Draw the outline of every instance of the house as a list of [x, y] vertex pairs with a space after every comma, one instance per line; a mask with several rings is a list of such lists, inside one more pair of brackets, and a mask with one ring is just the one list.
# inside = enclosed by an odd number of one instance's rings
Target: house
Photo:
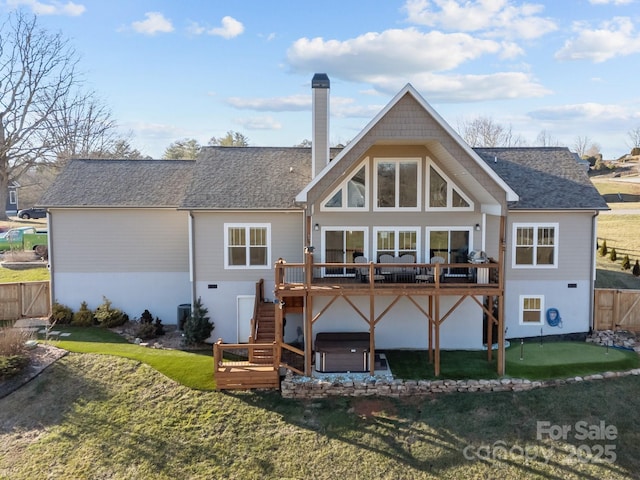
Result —
[[278, 344], [278, 358], [301, 356], [296, 371], [313, 374], [314, 339], [318, 333], [366, 333], [369, 344], [362, 369], [373, 371], [376, 349], [428, 349], [438, 372], [440, 349], [487, 349], [488, 359], [497, 345], [498, 373], [504, 373], [504, 339], [587, 331], [591, 326], [595, 265], [597, 214], [608, 207], [567, 148], [470, 148], [411, 85], [406, 85], [344, 149], [329, 149], [329, 78], [322, 73], [313, 77], [313, 140], [311, 148], [237, 147], [204, 147], [196, 161], [146, 160], [71, 160], [39, 202], [49, 210], [50, 254], [53, 299], [75, 308], [84, 300], [94, 309], [105, 296], [134, 318], [146, 308], [167, 323], [177, 323], [176, 307], [201, 297], [215, 324], [214, 337], [233, 344], [259, 338], [260, 310], [269, 310], [275, 324], [269, 342]]
[[17, 182], [12, 180], [8, 185], [8, 190], [6, 200], [6, 212], [7, 216], [12, 216], [16, 215], [19, 209], [18, 202], [18, 193], [20, 186]]

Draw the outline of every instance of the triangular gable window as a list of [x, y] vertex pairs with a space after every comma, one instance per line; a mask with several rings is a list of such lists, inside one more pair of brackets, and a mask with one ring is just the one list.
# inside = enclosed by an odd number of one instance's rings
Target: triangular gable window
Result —
[[322, 203], [321, 210], [364, 210], [368, 209], [368, 165], [366, 161], [355, 171], [357, 172], [339, 185], [338, 189], [334, 190], [327, 200]]
[[429, 179], [428, 178], [427, 203], [427, 210], [473, 210], [473, 202], [463, 193], [461, 189], [457, 186], [437, 167], [433, 164], [431, 164], [428, 171]]

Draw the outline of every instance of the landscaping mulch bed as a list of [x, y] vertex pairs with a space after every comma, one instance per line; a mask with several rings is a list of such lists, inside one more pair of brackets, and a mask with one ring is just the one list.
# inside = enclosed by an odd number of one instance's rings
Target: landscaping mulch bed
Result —
[[0, 398], [3, 398], [13, 392], [39, 375], [43, 371], [53, 363], [67, 354], [67, 351], [47, 344], [38, 344], [34, 349], [28, 350], [29, 360], [28, 366], [15, 376], [4, 381], [0, 382]]

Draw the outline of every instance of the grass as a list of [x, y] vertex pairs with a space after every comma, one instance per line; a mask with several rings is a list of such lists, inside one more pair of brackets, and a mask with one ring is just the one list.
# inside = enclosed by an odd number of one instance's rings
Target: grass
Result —
[[[637, 477], [640, 465], [640, 417], [632, 412], [640, 393], [640, 382], [637, 376], [582, 383], [525, 392], [457, 393], [401, 399], [385, 398], [337, 398], [308, 401], [285, 400], [273, 393], [229, 393], [189, 390], [143, 364], [126, 359], [101, 355], [69, 354], [23, 388], [0, 401], [0, 477], [21, 480], [45, 476], [51, 478], [169, 479], [174, 478], [203, 479], [295, 479], [374, 478], [378, 479], [539, 478], [581, 479], [586, 478], [624, 479]], [[576, 439], [576, 422], [599, 427], [600, 421], [618, 428], [615, 438], [605, 441]], [[566, 439], [553, 440], [546, 434], [538, 435], [538, 421], [571, 428]], [[612, 446], [615, 457], [611, 463], [593, 456], [575, 456], [586, 451], [595, 452], [605, 443]]]
[[215, 390], [215, 382], [213, 376], [213, 366], [212, 351], [189, 352], [178, 350], [148, 348], [129, 343], [121, 336], [107, 329], [95, 327], [86, 328], [82, 327], [60, 326], [56, 330], [71, 333], [69, 337], [51, 341], [53, 345], [71, 352], [119, 356], [142, 362], [152, 367], [161, 373], [187, 387], [200, 390]]
[[619, 370], [627, 370], [638, 368], [640, 361], [638, 354], [632, 351], [615, 348], [610, 348], [582, 342], [546, 342], [542, 344], [535, 342], [530, 342], [523, 345], [513, 345], [506, 350], [505, 367], [509, 376], [519, 378], [526, 378], [532, 380], [538, 380], [550, 378], [566, 378]]
[[441, 377], [434, 377], [434, 365], [428, 362], [428, 352], [422, 351], [390, 350], [384, 352], [395, 377], [407, 380], [433, 379], [437, 378], [456, 379], [486, 379], [497, 378], [496, 369], [496, 354], [494, 351], [493, 362], [487, 362], [487, 351], [441, 351]]

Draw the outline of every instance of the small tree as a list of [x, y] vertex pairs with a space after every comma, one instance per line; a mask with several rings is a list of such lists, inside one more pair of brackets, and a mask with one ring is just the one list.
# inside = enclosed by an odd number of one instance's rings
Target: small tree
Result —
[[629, 256], [627, 255], [625, 255], [623, 259], [623, 261], [621, 267], [624, 270], [628, 270], [631, 268]]
[[73, 316], [74, 314], [71, 308], [65, 305], [55, 302], [52, 306], [52, 313], [50, 317], [50, 322], [53, 324], [68, 324], [72, 322]]
[[198, 297], [194, 304], [194, 310], [184, 323], [184, 340], [187, 345], [192, 345], [204, 342], [211, 334], [214, 328], [214, 326], [208, 315], [208, 309], [202, 305], [201, 297]]
[[617, 260], [617, 253], [615, 247], [611, 249], [610, 255], [610, 259], [613, 263], [614, 262]]
[[607, 255], [608, 251], [606, 240], [607, 239], [604, 239], [599, 251], [600, 256], [603, 257]]
[[636, 260], [632, 270], [632, 274], [637, 277], [640, 276], [640, 265], [638, 260]]
[[83, 301], [78, 311], [73, 314], [73, 318], [72, 323], [75, 326], [81, 326], [88, 327], [93, 325], [94, 321], [94, 313], [89, 309], [86, 301]]
[[97, 307], [94, 313], [94, 317], [99, 325], [108, 328], [116, 327], [124, 324], [127, 320], [127, 318], [120, 309], [112, 308], [112, 302], [103, 295], [103, 303]]

